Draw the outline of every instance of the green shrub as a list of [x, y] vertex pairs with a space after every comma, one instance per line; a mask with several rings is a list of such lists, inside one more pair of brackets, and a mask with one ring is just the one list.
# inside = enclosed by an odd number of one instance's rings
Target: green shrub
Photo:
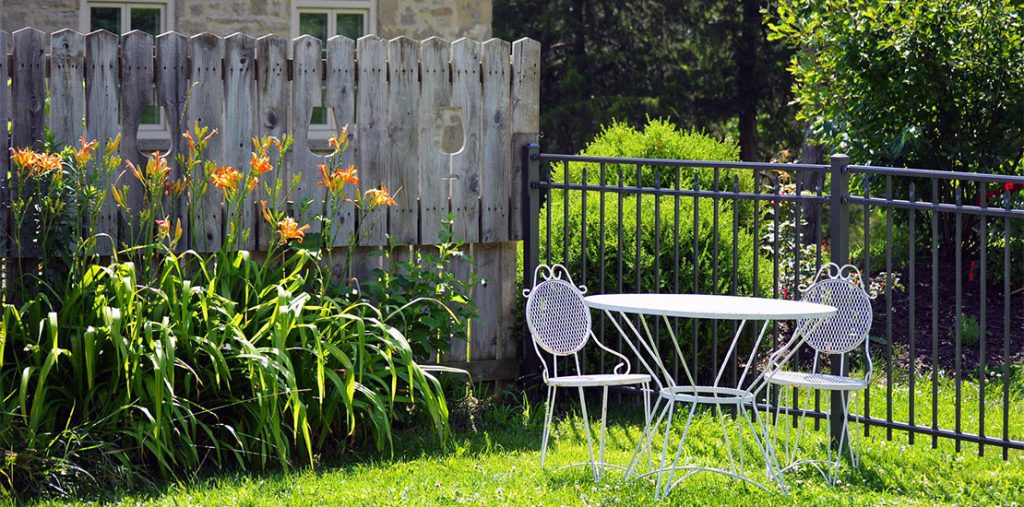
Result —
[[[674, 272], [678, 269], [678, 292], [712, 294], [771, 295], [771, 263], [766, 257], [759, 259], [755, 288], [754, 260], [756, 255], [752, 227], [752, 204], [745, 200], [737, 210], [732, 200], [720, 199], [717, 204], [717, 226], [714, 199], [702, 196], [696, 204], [693, 197], [623, 195], [621, 202], [618, 194], [587, 191], [585, 208], [582, 191], [570, 191], [567, 209], [564, 191], [553, 189], [540, 217], [540, 262], [564, 263], [573, 272], [576, 283], [588, 285], [592, 293], [621, 291], [616, 281], [621, 268], [623, 292], [676, 292]], [[737, 160], [738, 148], [734, 145], [718, 142], [701, 134], [681, 132], [669, 122], [652, 119], [642, 132], [622, 123], [614, 123], [588, 145], [583, 155], [639, 158]], [[588, 183], [598, 183], [599, 164], [570, 164], [569, 182], [581, 182], [585, 168]], [[719, 188], [732, 190], [731, 177], [746, 176], [739, 184], [746, 190], [753, 187], [753, 172], [720, 170]], [[685, 182], [692, 182], [695, 173], [700, 175], [700, 189], [714, 189], [713, 169], [688, 169], [682, 171]], [[636, 181], [636, 165], [629, 165], [623, 173], [623, 185], [630, 186]], [[652, 187], [655, 183], [652, 168], [641, 168], [643, 184]], [[564, 181], [564, 173], [558, 165], [550, 175], [555, 182]], [[724, 326], [718, 335], [721, 340], [731, 339], [732, 334]], [[659, 179], [661, 188], [675, 185], [673, 180]], [[701, 349], [710, 349], [712, 341], [702, 337]], [[678, 265], [673, 246], [678, 238], [679, 249]], [[587, 231], [586, 245], [581, 244], [584, 223]], [[610, 175], [614, 165], [606, 165], [606, 175]], [[683, 332], [680, 338], [686, 340], [693, 333]], [[622, 223], [621, 241], [618, 233], [619, 219]], [[605, 239], [603, 253], [600, 246], [601, 236]], [[599, 285], [603, 273], [606, 286]], [[613, 326], [607, 326], [609, 333], [614, 333]], [[550, 251], [546, 244], [550, 232]], [[694, 256], [694, 238], [698, 252]], [[719, 249], [714, 256], [716, 240]], [[585, 253], [586, 269], [582, 269]], [[602, 229], [602, 199], [604, 208]]]

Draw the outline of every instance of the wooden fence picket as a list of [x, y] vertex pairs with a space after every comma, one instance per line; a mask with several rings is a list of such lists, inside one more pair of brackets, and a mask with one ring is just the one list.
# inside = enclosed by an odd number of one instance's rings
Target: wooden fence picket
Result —
[[388, 41], [389, 79], [387, 98], [388, 106], [388, 120], [387, 135], [389, 171], [390, 176], [384, 182], [396, 199], [397, 205], [388, 209], [391, 236], [400, 244], [406, 245], [418, 243], [418, 231], [419, 164], [417, 159], [418, 141], [417, 121], [420, 93], [418, 62], [420, 43], [407, 37], [399, 37]]
[[[99, 162], [110, 141], [121, 135], [119, 156], [143, 169], [155, 149], [171, 164], [170, 183], [190, 182], [193, 195], [164, 193], [164, 211], [185, 233], [177, 248], [207, 253], [223, 248], [263, 251], [279, 239], [260, 211], [260, 200], [269, 199], [261, 185], [238, 210], [225, 209], [225, 194], [210, 181], [209, 166], [186, 167], [190, 142], [182, 135], [197, 125], [217, 130], [202, 156], [216, 167], [227, 165], [248, 175], [253, 137], [291, 135], [294, 141], [288, 158], [280, 161], [271, 147], [272, 172], [261, 176], [262, 183], [285, 182], [277, 202], [266, 203], [275, 209], [286, 210], [309, 227], [308, 235], [323, 231], [319, 217], [330, 218], [330, 245], [343, 248], [356, 230], [361, 236], [350, 265], [337, 253], [331, 261], [335, 284], [353, 276], [370, 277], [374, 268], [397, 269], [399, 258], [408, 259], [437, 243], [444, 218], [455, 212], [454, 236], [476, 255], [475, 263], [458, 257], [445, 268], [466, 277], [472, 274], [489, 280], [472, 294], [482, 318], [471, 325], [472, 343], [455, 343], [447, 360], [474, 369], [480, 379], [514, 373], [519, 339], [507, 336], [515, 306], [516, 240], [521, 237], [519, 144], [536, 141], [539, 128], [539, 43], [526, 39], [517, 42], [397, 38], [386, 40], [371, 34], [354, 41], [339, 35], [324, 41], [307, 35], [290, 41], [273, 35], [256, 39], [240, 32], [223, 38], [207, 33], [189, 37], [172, 31], [156, 36], [136, 30], [121, 36], [102, 30], [84, 34], [68, 29], [49, 34], [28, 27], [12, 34], [0, 33], [0, 124], [11, 124], [9, 135], [0, 135], [0, 256], [12, 256], [11, 238], [31, 247], [20, 256], [33, 257], [33, 226], [11, 234], [11, 198], [19, 198], [9, 186], [10, 147], [39, 146], [48, 126], [57, 144], [78, 146], [80, 138], [99, 141], [89, 174], [101, 186], [103, 205], [90, 224], [98, 239], [94, 252], [106, 256], [141, 239], [153, 225], [140, 223], [138, 215], [144, 204], [143, 186], [124, 165], [107, 170]], [[359, 217], [351, 200], [329, 210], [318, 164], [328, 162], [327, 136], [338, 136], [347, 124], [349, 148], [339, 161], [341, 167], [356, 166], [362, 193], [387, 185], [398, 204]], [[454, 154], [441, 145], [453, 116], [460, 119], [462, 136]], [[316, 107], [325, 110], [331, 130], [309, 125]], [[371, 252], [389, 242], [398, 246], [390, 263]], [[143, 123], [151, 105], [160, 108], [160, 130]], [[111, 187], [124, 193], [123, 209], [115, 202]], [[225, 244], [233, 231], [238, 243]], [[349, 198], [357, 189], [345, 186]], [[7, 265], [14, 270], [27, 261]]]
[[53, 33], [50, 40], [51, 54], [51, 73], [49, 81], [50, 107], [49, 125], [55, 141], [59, 144], [68, 145], [78, 144], [84, 132], [83, 123], [85, 105], [84, 80], [85, 37], [82, 33], [67, 29]]
[[480, 183], [482, 103], [482, 96], [480, 68], [481, 60], [481, 46], [479, 42], [463, 38], [454, 42], [451, 49], [452, 69], [452, 106], [460, 111], [462, 123], [463, 141], [460, 151], [450, 155], [451, 193], [451, 211], [456, 216], [453, 231], [454, 237], [468, 243], [475, 243], [479, 241], [479, 203], [481, 192]]
[[449, 106], [451, 99], [450, 70], [450, 42], [435, 36], [422, 42], [420, 52], [421, 84], [418, 125], [419, 126], [418, 153], [420, 178], [419, 182], [420, 198], [421, 242], [427, 244], [436, 242], [443, 220], [447, 217], [449, 210], [450, 178], [450, 157], [443, 153], [437, 145], [436, 140], [441, 138], [442, 132], [441, 116], [444, 108]]
[[[386, 155], [388, 151], [387, 141], [388, 111], [386, 99], [387, 79], [387, 41], [375, 35], [366, 35], [357, 40], [358, 84], [356, 93], [357, 141], [361, 165], [360, 170], [360, 186], [363, 191], [370, 190], [388, 182], [389, 178]], [[381, 210], [375, 213], [370, 213], [359, 227], [362, 236], [361, 245], [384, 245], [387, 228], [387, 210]]]
[[[223, 130], [223, 101], [224, 90], [222, 81], [223, 40], [212, 34], [204, 33], [190, 37], [191, 73], [191, 94], [188, 106], [189, 123], [218, 130]], [[193, 204], [193, 220], [190, 224], [190, 246], [200, 252], [210, 252], [220, 248], [223, 237], [223, 214], [221, 205], [223, 194], [210, 183], [202, 167], [197, 167], [191, 176], [201, 181], [203, 185], [207, 185], [207, 190], [202, 202]], [[218, 165], [223, 163], [223, 134], [211, 138], [203, 156]], [[193, 222], [196, 217], [204, 218], [200, 223]]]
[[[119, 113], [120, 90], [119, 71], [120, 66], [119, 53], [119, 37], [110, 32], [101, 30], [92, 32], [86, 35], [86, 51], [85, 85], [86, 97], [85, 121], [86, 138], [98, 140], [96, 152], [101, 155], [107, 148], [108, 144], [120, 134]], [[118, 237], [118, 207], [108, 190], [117, 183], [117, 172], [109, 173], [102, 166], [98, 155], [90, 165], [93, 178], [108, 191], [100, 212], [94, 225], [94, 232], [99, 235], [95, 248], [97, 254], [106, 255], [112, 253]]]

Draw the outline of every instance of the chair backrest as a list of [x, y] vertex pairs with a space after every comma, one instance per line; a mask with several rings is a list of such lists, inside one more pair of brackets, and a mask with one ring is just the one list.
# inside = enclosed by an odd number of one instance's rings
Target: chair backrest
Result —
[[855, 266], [845, 265], [841, 267], [834, 263], [827, 263], [819, 271], [812, 285], [803, 289], [802, 301], [824, 304], [835, 307], [837, 312], [824, 320], [819, 324], [812, 320], [800, 321], [797, 328], [804, 329], [807, 344], [818, 352], [833, 354], [844, 354], [853, 350], [866, 341], [872, 324], [873, 314], [870, 298], [863, 288], [863, 282], [860, 274]]
[[557, 356], [566, 356], [576, 353], [586, 344], [591, 332], [592, 318], [589, 310], [584, 303], [583, 297], [586, 287], [574, 285], [568, 272], [564, 266], [560, 265], [547, 266], [542, 264], [535, 271], [533, 288], [524, 290], [523, 294], [527, 297], [526, 312], [527, 325], [536, 344], [544, 350]]

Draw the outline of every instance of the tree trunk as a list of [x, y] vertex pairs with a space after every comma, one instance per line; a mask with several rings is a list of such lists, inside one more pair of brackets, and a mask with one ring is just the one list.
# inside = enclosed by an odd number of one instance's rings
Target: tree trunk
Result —
[[743, 161], [757, 161], [759, 157], [757, 131], [757, 106], [760, 96], [760, 88], [757, 77], [757, 49], [761, 23], [760, 0], [744, 0], [741, 25], [735, 56], [737, 67], [737, 102], [739, 106], [740, 155]]

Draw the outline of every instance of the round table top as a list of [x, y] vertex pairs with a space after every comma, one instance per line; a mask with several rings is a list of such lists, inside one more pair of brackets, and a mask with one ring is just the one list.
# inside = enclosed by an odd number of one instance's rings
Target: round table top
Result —
[[604, 294], [585, 297], [586, 306], [595, 309], [640, 314], [703, 319], [734, 320], [787, 320], [827, 317], [837, 312], [833, 306], [797, 301], [763, 298], [717, 295], [677, 294]]

